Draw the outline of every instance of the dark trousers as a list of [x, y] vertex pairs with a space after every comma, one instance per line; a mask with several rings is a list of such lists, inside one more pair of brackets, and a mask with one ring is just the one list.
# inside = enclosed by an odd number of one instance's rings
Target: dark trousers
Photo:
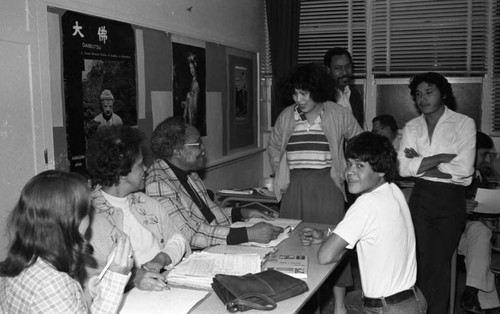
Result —
[[451, 275], [450, 268], [452, 256], [457, 246], [466, 221], [465, 204], [465, 187], [457, 185], [417, 179], [409, 203], [416, 235], [417, 253], [417, 282], [428, 302], [428, 314], [445, 314], [448, 306]]

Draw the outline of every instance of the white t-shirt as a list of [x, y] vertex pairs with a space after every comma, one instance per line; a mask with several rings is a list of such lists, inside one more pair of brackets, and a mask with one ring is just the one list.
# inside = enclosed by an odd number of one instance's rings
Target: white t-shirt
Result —
[[417, 271], [415, 238], [413, 225], [409, 209], [402, 192], [395, 184], [386, 183], [373, 191], [360, 196], [347, 212], [343, 220], [339, 223], [334, 232], [348, 243], [347, 249], [351, 249], [356, 245], [357, 251], [363, 292], [366, 297], [377, 298], [389, 296], [410, 288], [415, 284]]
[[134, 255], [134, 263], [136, 267], [141, 267], [141, 265], [151, 260], [161, 251], [159, 243], [152, 233], [148, 230], [131, 214], [128, 202], [127, 197], [119, 198], [108, 194], [103, 191], [102, 193], [105, 199], [114, 207], [122, 209], [124, 217], [123, 222], [123, 232], [129, 236]]

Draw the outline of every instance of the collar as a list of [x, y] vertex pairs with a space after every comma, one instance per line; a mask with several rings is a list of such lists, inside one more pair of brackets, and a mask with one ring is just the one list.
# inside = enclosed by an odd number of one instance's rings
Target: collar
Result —
[[307, 119], [306, 114], [300, 110], [299, 106], [297, 104], [294, 109], [294, 110], [296, 114], [301, 119], [299, 120], [306, 121]]
[[167, 160], [165, 160], [165, 161], [174, 173], [177, 178], [181, 181], [182, 181], [186, 182], [188, 179], [188, 175], [189, 175], [193, 172], [191, 171], [186, 171], [177, 167]]
[[350, 97], [351, 91], [349, 87], [349, 85], [346, 85], [343, 91], [339, 90], [340, 93], [344, 95], [349, 95]]

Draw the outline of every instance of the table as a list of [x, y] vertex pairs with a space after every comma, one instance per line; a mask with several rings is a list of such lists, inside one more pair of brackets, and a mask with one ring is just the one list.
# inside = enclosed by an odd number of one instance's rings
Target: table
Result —
[[[324, 224], [308, 223], [302, 222], [292, 233], [289, 238], [282, 242], [278, 247], [277, 253], [282, 254], [305, 255], [309, 255], [308, 276], [306, 280], [309, 288], [309, 291], [292, 298], [278, 302], [278, 306], [275, 310], [266, 312], [289, 314], [298, 312], [313, 295], [333, 271], [333, 264], [322, 265], [318, 263], [317, 255], [320, 245], [302, 246], [298, 237], [299, 231], [305, 227], [310, 227], [320, 229], [325, 229], [333, 226]], [[194, 314], [207, 313], [216, 313], [225, 314], [229, 313], [221, 301], [213, 291], [209, 296], [194, 308], [190, 312]], [[251, 310], [244, 313], [264, 313], [263, 311]]]
[[[268, 197], [261, 194], [253, 190], [252, 194], [247, 195], [241, 194], [234, 194], [217, 192], [216, 195], [220, 202], [220, 207], [226, 207], [229, 202], [236, 202], [236, 206], [242, 207], [247, 207], [256, 204], [268, 210], [275, 210], [264, 204], [279, 204], [279, 201], [274, 197]], [[245, 203], [244, 205], [240, 206], [239, 203]]]

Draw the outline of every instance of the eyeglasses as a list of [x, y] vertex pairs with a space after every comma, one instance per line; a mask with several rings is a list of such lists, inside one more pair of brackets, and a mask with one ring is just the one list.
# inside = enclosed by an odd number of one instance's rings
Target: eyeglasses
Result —
[[196, 146], [201, 147], [202, 144], [203, 146], [203, 142], [201, 138], [197, 141], [199, 142], [193, 143], [185, 143], [184, 146]]

